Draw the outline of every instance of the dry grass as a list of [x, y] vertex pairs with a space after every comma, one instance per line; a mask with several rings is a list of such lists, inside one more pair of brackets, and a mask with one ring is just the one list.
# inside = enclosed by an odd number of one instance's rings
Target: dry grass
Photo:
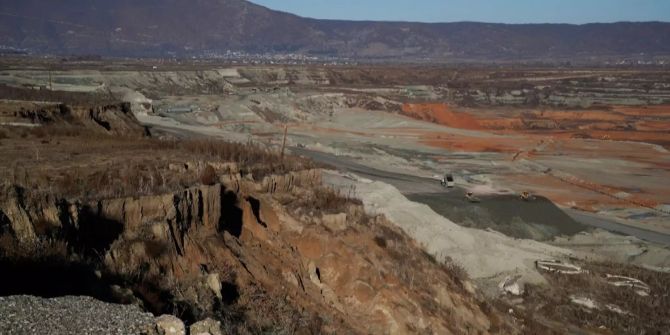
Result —
[[46, 237], [38, 239], [31, 243], [20, 243], [9, 234], [0, 234], [0, 259], [15, 261], [31, 260], [37, 262], [55, 259], [64, 260], [68, 258], [68, 245], [65, 241]]
[[348, 212], [351, 206], [362, 206], [361, 201], [344, 194], [340, 191], [326, 186], [313, 186], [309, 188], [302, 188], [295, 192], [292, 197], [282, 200], [293, 212], [299, 215], [306, 213], [319, 214], [323, 213], [328, 214], [335, 214]]
[[469, 275], [463, 266], [459, 263], [450, 258], [444, 261], [444, 266], [449, 274], [456, 280], [461, 283], [469, 279]]
[[[255, 285], [250, 285], [241, 298], [241, 305], [233, 306], [233, 312], [224, 310], [222, 317], [225, 330], [231, 334], [275, 334], [279, 335], [300, 334], [323, 334], [322, 326], [324, 322], [318, 315], [299, 310], [283, 297], [274, 295]], [[235, 317], [242, 319], [245, 321], [240, 323]]]
[[[198, 183], [213, 184], [218, 180], [217, 175], [228, 171], [208, 171], [208, 176], [201, 175], [202, 171], [195, 166], [201, 163], [236, 163], [240, 168], [239, 174], [259, 180], [265, 176], [313, 168], [315, 164], [305, 159], [287, 156], [282, 163], [277, 153], [257, 145], [234, 143], [217, 140], [161, 140], [149, 138], [129, 138], [88, 133], [74, 127], [48, 126], [34, 129], [12, 129], [9, 139], [5, 139], [0, 147], [0, 155], [6, 158], [0, 162], [0, 173], [3, 179], [0, 183], [13, 184], [38, 193], [45, 193], [68, 198], [93, 199], [149, 195], [170, 192], [194, 185]], [[184, 166], [187, 162], [191, 167], [186, 170], [173, 170], [171, 166]]]
[[203, 160], [214, 159], [226, 162], [235, 162], [241, 167], [243, 174], [251, 173], [255, 179], [259, 180], [265, 176], [276, 174], [280, 175], [293, 171], [303, 170], [316, 167], [316, 164], [309, 160], [297, 157], [286, 157], [283, 160], [277, 152], [265, 148], [257, 144], [251, 143], [244, 144], [211, 139], [195, 139], [195, 140], [163, 142], [167, 147], [186, 151], [198, 156]]
[[37, 101], [62, 102], [72, 104], [89, 104], [112, 103], [118, 101], [115, 97], [108, 93], [96, 93], [74, 92], [50, 90], [46, 88], [37, 89], [12, 87], [5, 84], [0, 84], [0, 99], [28, 101]]

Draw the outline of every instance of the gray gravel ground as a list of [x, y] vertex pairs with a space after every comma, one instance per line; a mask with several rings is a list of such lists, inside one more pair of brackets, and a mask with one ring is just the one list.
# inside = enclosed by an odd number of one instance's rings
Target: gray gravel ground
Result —
[[133, 305], [122, 305], [105, 303], [90, 297], [80, 297], [70, 296], [48, 299], [30, 296], [10, 296], [8, 297], [0, 297], [0, 335], [21, 335], [25, 334], [62, 335], [71, 334], [84, 335], [89, 334], [94, 335], [115, 334], [124, 335], [139, 334], [148, 326], [153, 324], [154, 318], [152, 314], [144, 312], [138, 307]]

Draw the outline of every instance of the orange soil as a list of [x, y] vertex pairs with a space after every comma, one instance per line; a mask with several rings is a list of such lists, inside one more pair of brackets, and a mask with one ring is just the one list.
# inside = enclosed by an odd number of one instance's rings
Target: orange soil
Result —
[[578, 187], [584, 189], [590, 190], [615, 199], [618, 199], [624, 202], [642, 207], [653, 209], [660, 204], [657, 202], [638, 195], [630, 195], [624, 199], [620, 199], [615, 195], [622, 190], [612, 187], [595, 183], [573, 176], [568, 176], [552, 175], [556, 178], [564, 182]]
[[588, 110], [584, 110], [574, 111], [570, 110], [564, 111], [557, 111], [553, 110], [551, 111], [535, 111], [528, 114], [540, 119], [546, 119], [559, 121], [563, 120], [572, 121], [590, 121], [588, 120], [597, 121], [624, 121], [628, 118], [626, 116], [612, 111]]
[[483, 129], [476, 118], [468, 114], [451, 111], [448, 105], [441, 103], [415, 103], [413, 104], [407, 103], [402, 105], [402, 112], [407, 115], [414, 118], [444, 125], [455, 128], [475, 130], [479, 130]]
[[636, 128], [641, 131], [662, 131], [666, 133], [670, 132], [670, 121], [641, 121], [636, 123]]
[[611, 197], [602, 196], [602, 194], [583, 188], [579, 186], [567, 183], [559, 179], [549, 175], [541, 175], [525, 174], [523, 175], [517, 175], [505, 176], [505, 179], [526, 188], [531, 191], [542, 195], [554, 202], [561, 205], [591, 212], [597, 212], [600, 208], [607, 207], [626, 207], [631, 205], [622, 200]]
[[501, 137], [489, 138], [485, 138], [449, 135], [442, 133], [424, 133], [420, 138], [420, 143], [435, 147], [447, 149], [454, 151], [471, 152], [497, 152], [513, 154], [527, 147], [531, 146], [532, 142], [524, 138], [505, 138]]
[[[483, 129], [490, 130], [505, 134], [532, 134], [564, 138], [578, 138], [582, 137], [603, 140], [645, 142], [662, 145], [670, 149], [670, 106], [662, 105], [660, 106], [634, 107], [615, 107], [611, 110], [595, 110], [535, 111], [522, 114], [518, 111], [507, 111], [497, 114], [483, 113], [477, 110], [472, 110], [468, 114], [461, 112], [449, 112], [455, 117], [467, 115], [462, 124], [452, 120], [448, 122], [439, 122], [456, 128], [473, 129], [473, 123]], [[538, 125], [544, 129], [532, 129]], [[429, 120], [431, 116], [423, 116]]]
[[[477, 109], [468, 112], [452, 111], [448, 105], [441, 103], [405, 103], [402, 108], [404, 114], [417, 119], [436, 123], [455, 128], [473, 130], [491, 130], [506, 134], [527, 134], [531, 133], [564, 138], [577, 138], [584, 137], [603, 140], [644, 142], [659, 144], [670, 149], [670, 106], [665, 105], [640, 107], [616, 106], [609, 110], [565, 110], [535, 111], [527, 112], [522, 115], [519, 111], [507, 111], [502, 115], [481, 114]], [[456, 145], [449, 141], [428, 139], [426, 143], [435, 146], [467, 150], [481, 148], [487, 148], [492, 146], [475, 142]], [[547, 129], [532, 129], [539, 125]], [[550, 129], [568, 126], [568, 129]], [[505, 148], [497, 151], [515, 151]], [[494, 149], [500, 145], [493, 145]]]
[[653, 106], [615, 106], [614, 111], [627, 115], [634, 116], [649, 116], [670, 117], [670, 105], [657, 105]]
[[491, 130], [501, 130], [522, 129], [524, 126], [522, 118], [506, 118], [504, 119], [479, 119], [478, 122], [483, 128]]
[[[532, 160], [546, 153], [559, 152], [588, 157], [594, 154], [593, 145], [597, 145], [599, 155], [606, 157], [615, 157], [629, 161], [665, 167], [666, 163], [658, 161], [656, 152], [649, 147], [641, 151], [639, 145], [625, 146], [614, 141], [625, 141], [655, 143], [670, 148], [670, 106], [634, 107], [615, 107], [610, 110], [560, 110], [540, 111], [504, 110], [492, 112], [483, 110], [452, 111], [446, 104], [405, 104], [402, 109], [404, 114], [414, 118], [460, 129], [491, 131], [491, 137], [458, 136], [444, 132], [413, 130], [398, 130], [399, 133], [415, 135], [422, 144], [458, 152], [495, 152], [508, 154], [509, 160], [526, 159]], [[653, 209], [665, 200], [668, 194], [659, 190], [645, 190], [641, 193], [628, 193], [627, 197], [621, 198], [619, 194], [627, 191], [614, 186], [596, 183], [585, 178], [557, 172], [535, 175], [509, 175], [505, 178], [531, 190], [541, 193], [555, 202], [589, 211], [597, 211], [604, 207], [643, 207]], [[582, 138], [601, 140], [586, 145]]]

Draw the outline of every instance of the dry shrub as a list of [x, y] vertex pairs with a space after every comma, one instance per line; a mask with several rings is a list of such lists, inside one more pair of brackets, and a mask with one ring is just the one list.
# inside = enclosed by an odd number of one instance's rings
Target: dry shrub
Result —
[[282, 160], [278, 152], [270, 150], [254, 143], [250, 143], [244, 144], [211, 139], [199, 139], [178, 142], [174, 142], [174, 147], [198, 155], [202, 160], [207, 159], [215, 159], [227, 162], [234, 162], [239, 165], [243, 172], [250, 173], [257, 179], [274, 174], [285, 174], [289, 172], [303, 170], [312, 168], [317, 166], [311, 161], [303, 158], [287, 156]]
[[[320, 316], [304, 310], [300, 310], [286, 300], [284, 296], [273, 294], [256, 285], [252, 285], [245, 289], [239, 303], [224, 309], [222, 314], [218, 318], [222, 320], [227, 333], [235, 334], [322, 334], [325, 321]], [[232, 310], [238, 309], [238, 313], [230, 313]], [[238, 315], [241, 309], [244, 315]]]
[[387, 242], [385, 238], [381, 236], [375, 236], [373, 239], [375, 243], [376, 244], [380, 247], [382, 248], [386, 248], [387, 246]]
[[[199, 182], [209, 185], [216, 182], [217, 176], [206, 171], [210, 176], [201, 176], [198, 171], [171, 169], [170, 165], [205, 162], [235, 163], [243, 176], [250, 175], [258, 181], [265, 176], [311, 169], [316, 165], [307, 159], [288, 156], [282, 161], [278, 153], [255, 144], [234, 143], [211, 139], [177, 140], [166, 140], [95, 134], [73, 124], [51, 124], [32, 131], [24, 129], [23, 133], [28, 139], [15, 145], [40, 144], [40, 166], [35, 166], [35, 162], [26, 160], [24, 156], [15, 156], [15, 166], [21, 166], [24, 173], [20, 175], [14, 174], [14, 183], [26, 189], [68, 198], [93, 199], [151, 195], [172, 192], [195, 185]], [[50, 164], [54, 159], [59, 160], [66, 156], [73, 164], [67, 166]], [[49, 145], [44, 146], [44, 140], [36, 140], [36, 137], [47, 137]]]
[[68, 257], [68, 243], [62, 240], [50, 238], [41, 238], [29, 243], [20, 243], [8, 234], [3, 234], [0, 238], [0, 258], [10, 260], [17, 261], [29, 259], [32, 260], [65, 259]]
[[30, 129], [30, 134], [36, 137], [41, 139], [46, 137], [47, 135], [47, 131], [42, 127], [35, 127]]
[[463, 266], [452, 259], [448, 258], [444, 263], [444, 267], [445, 267], [449, 275], [458, 282], [461, 283], [469, 279], [469, 275]]
[[203, 185], [207, 185], [209, 186], [213, 185], [218, 182], [218, 178], [217, 174], [215, 170], [211, 165], [207, 165], [203, 170], [200, 176], [200, 181]]
[[296, 211], [305, 211], [320, 214], [334, 214], [347, 212], [351, 206], [361, 206], [362, 204], [360, 200], [344, 196], [341, 192], [330, 187], [318, 186], [311, 187], [313, 188], [297, 190], [294, 195], [295, 199], [290, 204], [290, 208]]

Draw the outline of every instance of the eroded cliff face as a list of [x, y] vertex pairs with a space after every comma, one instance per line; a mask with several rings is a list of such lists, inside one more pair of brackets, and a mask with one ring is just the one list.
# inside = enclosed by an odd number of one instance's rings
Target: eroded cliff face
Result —
[[[514, 332], [505, 319], [479, 298], [469, 282], [428, 257], [404, 234], [382, 217], [368, 218], [359, 204], [345, 202], [336, 210], [322, 209], [320, 171], [314, 170], [271, 177], [257, 183], [240, 177], [225, 177], [220, 184], [196, 186], [172, 193], [145, 197], [96, 200], [84, 203], [45, 195], [36, 195], [16, 187], [6, 187], [0, 206], [0, 229], [4, 234], [0, 251], [9, 256], [8, 245], [27, 250], [32, 246], [45, 246], [44, 241], [64, 241], [67, 245], [67, 262], [86, 262], [99, 289], [93, 290], [109, 300], [137, 303], [156, 313], [172, 312], [187, 320], [212, 316], [223, 321], [227, 329], [238, 332], [279, 329], [309, 333], [370, 333], [379, 334], [434, 333], [438, 334], [465, 333]], [[61, 285], [42, 277], [43, 285]]]
[[94, 134], [101, 134], [130, 137], [142, 137], [149, 134], [144, 126], [140, 125], [133, 112], [133, 104], [127, 103], [87, 104], [39, 103], [26, 103], [9, 104], [9, 108], [0, 108], [0, 122], [8, 123], [30, 124], [35, 127], [42, 126], [52, 126], [43, 132], [45, 134], [54, 132], [54, 127], [59, 132], [70, 131], [71, 133], [84, 131]]

